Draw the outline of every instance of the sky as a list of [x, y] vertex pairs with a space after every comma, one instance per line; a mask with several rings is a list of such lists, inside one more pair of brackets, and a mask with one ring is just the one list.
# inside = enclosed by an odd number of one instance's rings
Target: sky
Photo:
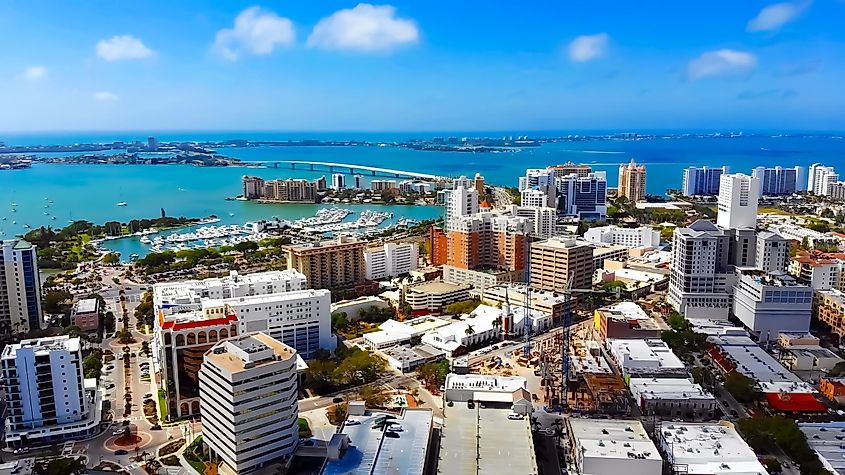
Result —
[[480, 0], [365, 3], [334, 1], [265, 1], [258, 3], [219, 0], [81, 1], [10, 0], [0, 3], [0, 132], [173, 130], [366, 131], [486, 131], [698, 129], [721, 130], [845, 131], [845, 0], [801, 0], [778, 3], [749, 0], [667, 1], [484, 1]]

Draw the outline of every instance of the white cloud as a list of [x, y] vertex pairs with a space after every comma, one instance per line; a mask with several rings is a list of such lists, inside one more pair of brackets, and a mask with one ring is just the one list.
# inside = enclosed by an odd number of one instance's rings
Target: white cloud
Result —
[[809, 1], [799, 3], [785, 2], [773, 4], [765, 7], [753, 18], [747, 23], [747, 31], [752, 32], [777, 30], [787, 23], [796, 19], [809, 5]]
[[700, 56], [690, 61], [687, 67], [687, 77], [692, 80], [696, 80], [707, 77], [716, 76], [744, 75], [752, 72], [757, 67], [757, 59], [753, 54], [746, 52], [727, 49], [723, 49], [704, 53]]
[[36, 81], [44, 78], [47, 74], [47, 68], [43, 66], [30, 66], [23, 70], [20, 76], [23, 79], [30, 81]]
[[108, 61], [113, 61], [135, 59], [143, 59], [155, 55], [154, 51], [145, 46], [141, 40], [130, 35], [117, 35], [108, 39], [99, 41], [96, 46], [97, 55], [101, 58]]
[[351, 50], [369, 52], [390, 50], [396, 47], [418, 43], [420, 34], [415, 20], [396, 17], [396, 8], [390, 5], [376, 5], [360, 3], [353, 8], [338, 10], [329, 16], [321, 19], [314, 27], [307, 41], [308, 46], [328, 49]]
[[233, 27], [219, 30], [216, 36], [214, 49], [225, 58], [234, 61], [243, 53], [258, 55], [266, 55], [271, 53], [277, 45], [286, 46], [292, 45], [295, 40], [295, 33], [293, 24], [290, 19], [282, 17], [271, 11], [264, 10], [257, 6], [253, 6], [243, 11], [236, 17]]
[[112, 92], [108, 91], [99, 91], [94, 94], [94, 100], [101, 102], [114, 102], [119, 99], [118, 95]]
[[576, 38], [568, 45], [568, 53], [570, 60], [577, 62], [586, 62], [600, 57], [604, 55], [607, 49], [609, 41], [609, 35], [605, 32], [592, 35], [583, 35]]

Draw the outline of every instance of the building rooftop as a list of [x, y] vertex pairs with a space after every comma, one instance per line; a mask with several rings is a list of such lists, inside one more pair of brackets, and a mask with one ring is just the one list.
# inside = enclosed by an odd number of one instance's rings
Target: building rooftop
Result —
[[470, 389], [480, 392], [506, 392], [511, 393], [519, 389], [527, 388], [527, 382], [525, 378], [517, 376], [505, 376], [470, 374], [459, 374], [451, 373], [446, 376], [445, 386], [446, 390], [455, 389]]
[[72, 338], [66, 335], [61, 336], [24, 340], [19, 343], [14, 343], [6, 345], [2, 354], [2, 359], [14, 359], [17, 355], [17, 351], [27, 347], [35, 352], [36, 356], [49, 354], [49, 352], [62, 350], [73, 353], [80, 351], [80, 338], [76, 337]]
[[799, 423], [799, 427], [806, 437], [809, 445], [818, 455], [825, 468], [833, 473], [840, 474], [845, 474], [845, 456], [843, 452], [842, 446], [845, 440], [845, 422], [829, 422], [827, 423]]
[[99, 303], [98, 299], [92, 298], [86, 299], [79, 300], [76, 304], [74, 308], [74, 314], [81, 314], [94, 313], [98, 311]]
[[703, 389], [701, 385], [694, 383], [691, 379], [677, 378], [631, 378], [629, 381], [629, 386], [632, 393], [635, 397], [639, 397], [643, 399], [687, 399], [710, 400], [714, 399], [714, 396]]
[[625, 339], [609, 339], [607, 344], [618, 363], [626, 373], [630, 374], [641, 371], [674, 372], [685, 371], [685, 365], [671, 350], [663, 341], [654, 339], [645, 340]]
[[296, 357], [296, 350], [263, 333], [257, 332], [240, 335], [217, 344], [205, 353], [205, 362], [212, 364], [233, 374], [281, 360], [288, 360]]
[[417, 284], [409, 285], [406, 289], [407, 292], [421, 293], [434, 294], [434, 295], [447, 294], [458, 291], [465, 290], [469, 290], [473, 286], [470, 284], [455, 284], [437, 280], [439, 281], [430, 281]]
[[609, 319], [617, 321], [626, 321], [634, 325], [636, 329], [647, 330], [664, 330], [669, 328], [667, 326], [650, 317], [640, 306], [633, 302], [619, 302], [612, 305], [598, 309], [597, 311]]
[[438, 473], [444, 475], [464, 475], [469, 473], [537, 475], [538, 471], [529, 419], [510, 420], [506, 417], [512, 410], [493, 408], [480, 409], [480, 405], [476, 405], [474, 409], [469, 409], [465, 403], [457, 403], [452, 407], [444, 407], [445, 420], [442, 434]]
[[613, 420], [578, 418], [568, 418], [567, 422], [570, 430], [570, 437], [575, 440], [578, 448], [582, 453], [582, 457], [627, 459], [642, 458], [653, 460], [662, 461], [660, 454], [639, 420]]
[[387, 416], [394, 417], [394, 415], [380, 412], [368, 412], [363, 416], [349, 416], [340, 433], [347, 435], [350, 441], [349, 447], [340, 459], [327, 461], [321, 474], [328, 475], [346, 475], [395, 474], [422, 475], [426, 458], [433, 419], [431, 409], [405, 409], [400, 416], [390, 420], [390, 426], [400, 426], [402, 431], [388, 431], [396, 436], [385, 436], [386, 431], [379, 429], [377, 424]]
[[660, 427], [660, 440], [665, 442], [664, 448], [668, 451], [667, 456], [670, 463], [676, 466], [685, 466], [687, 473], [694, 474], [746, 475], [751, 474], [768, 474], [759, 461], [756, 454], [739, 435], [731, 423], [724, 421], [719, 423], [663, 423]]
[[786, 351], [797, 356], [802, 356], [814, 358], [834, 358], [839, 359], [839, 356], [835, 353], [828, 349], [817, 345], [803, 345], [801, 346], [795, 346], [783, 349]]
[[764, 393], [812, 393], [816, 392], [814, 388], [789, 371], [784, 366], [747, 336], [708, 336], [707, 341], [716, 346], [708, 351], [717, 364], [727, 371], [735, 370], [744, 375], [759, 382], [759, 386]]
[[581, 247], [585, 247], [594, 248], [593, 244], [585, 241], [581, 241], [573, 237], [571, 238], [554, 238], [542, 241], [531, 243], [531, 249], [538, 248], [562, 249], [571, 249]]

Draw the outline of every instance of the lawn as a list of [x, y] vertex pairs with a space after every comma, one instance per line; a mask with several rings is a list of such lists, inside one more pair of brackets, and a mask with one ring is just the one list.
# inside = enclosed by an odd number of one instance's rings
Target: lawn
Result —
[[163, 421], [168, 421], [168, 410], [169, 406], [168, 406], [165, 394], [166, 394], [164, 390], [160, 388], [158, 395], [159, 405], [158, 403], [161, 419]]
[[765, 207], [758, 207], [758, 214], [771, 214], [788, 216], [792, 216], [793, 214], [789, 212], [782, 209], [777, 208]]

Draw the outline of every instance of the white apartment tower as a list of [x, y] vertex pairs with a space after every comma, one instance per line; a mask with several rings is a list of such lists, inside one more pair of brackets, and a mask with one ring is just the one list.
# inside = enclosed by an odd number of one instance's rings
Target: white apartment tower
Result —
[[99, 425], [101, 399], [97, 394], [95, 380], [88, 380], [88, 386], [84, 378], [80, 338], [56, 337], [27, 340], [5, 346], [2, 355], [2, 379], [8, 414], [5, 426], [5, 441], [8, 447], [30, 447], [48, 444], [55, 444], [65, 440], [82, 438], [92, 435]]
[[22, 240], [2, 240], [0, 244], [0, 335], [7, 336], [18, 333], [24, 333], [41, 328], [43, 319], [41, 305], [41, 287], [37, 263], [36, 246]]
[[807, 191], [822, 196], [826, 196], [830, 193], [829, 186], [834, 183], [839, 180], [839, 176], [835, 171], [833, 167], [824, 166], [818, 163], [816, 163], [809, 166]]
[[297, 366], [296, 350], [260, 332], [241, 335], [218, 343], [205, 353], [199, 374], [201, 407], [203, 418], [203, 441], [211, 451], [213, 457], [222, 461], [221, 473], [248, 473], [290, 456], [298, 444]]
[[445, 227], [447, 231], [453, 230], [454, 224], [460, 217], [475, 214], [479, 212], [479, 203], [477, 191], [473, 188], [460, 185], [455, 188], [446, 192], [446, 204]]
[[346, 188], [346, 184], [345, 175], [339, 173], [335, 173], [331, 175], [332, 189], [337, 190], [342, 190]]
[[418, 268], [419, 254], [419, 247], [417, 242], [410, 242], [408, 243], [386, 243], [382, 246], [364, 249], [364, 257], [366, 269], [366, 278], [369, 280], [376, 280], [394, 277], [407, 273]]
[[726, 231], [715, 226], [710, 221], [698, 220], [686, 228], [679, 228], [675, 230], [673, 238], [672, 261], [667, 301], [679, 312], [689, 318], [706, 318], [727, 319], [731, 303], [730, 289], [735, 278], [729, 271], [729, 256], [730, 236]]
[[790, 244], [789, 240], [784, 238], [777, 234], [768, 231], [764, 231], [757, 234], [756, 254], [755, 265], [756, 268], [769, 274], [781, 274], [787, 272], [789, 259], [789, 250]]
[[724, 229], [756, 228], [759, 187], [758, 180], [745, 174], [737, 173], [735, 174], [721, 175], [718, 203], [717, 225]]

